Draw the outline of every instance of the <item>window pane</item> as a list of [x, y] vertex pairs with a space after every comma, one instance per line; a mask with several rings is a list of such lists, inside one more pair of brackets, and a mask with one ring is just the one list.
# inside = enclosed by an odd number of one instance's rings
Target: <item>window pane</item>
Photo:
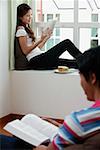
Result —
[[91, 36], [94, 37], [98, 37], [98, 29], [96, 28], [92, 28], [91, 31]]
[[91, 18], [92, 16], [91, 21], [94, 22], [98, 22], [98, 14], [92, 14]]
[[60, 28], [55, 28], [55, 34], [56, 36], [60, 36]]
[[55, 45], [59, 43], [60, 41], [60, 39], [55, 39]]
[[35, 0], [35, 9], [36, 7], [35, 12], [36, 16], [35, 17], [36, 22], [43, 21], [43, 14], [44, 16], [44, 21], [48, 21], [50, 19], [55, 19], [55, 17], [58, 21], [63, 22], [73, 22], [74, 20], [74, 0], [66, 0], [68, 1], [64, 0]]
[[91, 40], [91, 47], [94, 47], [98, 46], [98, 40], [93, 39], [95, 40]]
[[54, 46], [54, 39], [49, 39], [46, 45], [46, 48], [47, 50]]
[[100, 22], [100, 0], [78, 0], [79, 8], [78, 12], [79, 10], [79, 22]]
[[47, 23], [49, 20], [53, 20], [53, 14], [47, 14]]
[[60, 14], [56, 14], [56, 20], [59, 21], [60, 21]]
[[91, 28], [80, 28], [80, 49], [83, 53], [86, 49], [90, 49], [88, 48], [93, 47], [100, 45], [100, 28], [98, 28], [98, 36], [96, 36], [92, 37], [91, 34]]
[[61, 41], [65, 39], [71, 39], [73, 42], [73, 28], [60, 28], [60, 41]]

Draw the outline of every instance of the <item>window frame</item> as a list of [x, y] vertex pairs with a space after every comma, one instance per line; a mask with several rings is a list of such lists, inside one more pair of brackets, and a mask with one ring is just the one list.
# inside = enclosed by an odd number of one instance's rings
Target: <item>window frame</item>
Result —
[[[55, 26], [55, 28], [73, 28], [73, 41], [75, 45], [79, 48], [80, 46], [80, 29], [83, 28], [92, 28], [90, 29], [95, 28], [96, 28], [100, 29], [100, 23], [98, 22], [79, 22], [78, 19], [79, 10], [78, 5], [79, 4], [78, 1], [80, 0], [74, 0], [74, 21], [72, 22], [66, 22], [68, 23], [64, 22], [57, 22]], [[39, 27], [40, 26], [40, 22], [35, 22], [35, 26]], [[93, 40], [92, 36], [91, 39]], [[45, 21], [44, 24], [46, 24]]]

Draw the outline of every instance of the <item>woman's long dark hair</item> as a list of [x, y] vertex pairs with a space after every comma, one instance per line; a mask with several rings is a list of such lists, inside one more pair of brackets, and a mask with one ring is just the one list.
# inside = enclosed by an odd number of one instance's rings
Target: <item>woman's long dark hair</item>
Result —
[[28, 11], [32, 8], [30, 6], [24, 3], [22, 4], [20, 4], [17, 8], [17, 18], [16, 31], [17, 31], [18, 26], [24, 26], [27, 33], [28, 33], [29, 37], [30, 37], [34, 40], [32, 41], [35, 41], [35, 38], [34, 33], [30, 27], [29, 24], [27, 28], [25, 24], [24, 25], [20, 18], [21, 17], [23, 17], [27, 12], [28, 14]]

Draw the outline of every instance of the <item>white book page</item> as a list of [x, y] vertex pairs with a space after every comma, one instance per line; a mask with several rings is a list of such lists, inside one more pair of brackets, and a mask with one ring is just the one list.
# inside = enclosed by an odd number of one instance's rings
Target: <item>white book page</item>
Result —
[[20, 137], [18, 138], [22, 139], [27, 142], [35, 146], [37, 146], [44, 142], [44, 141], [48, 140], [48, 137], [40, 133], [36, 130], [30, 126], [25, 124], [21, 121], [17, 119], [7, 124], [4, 128], [4, 129], [8, 131], [17, 137]]
[[41, 133], [45, 135], [50, 138], [51, 142], [53, 138], [57, 133], [58, 131], [58, 127], [57, 127], [54, 125], [48, 122], [33, 114], [29, 114], [25, 116], [24, 116], [21, 121], [25, 123], [26, 124], [27, 124], [33, 128], [34, 128], [40, 132]]
[[45, 25], [42, 23], [41, 22], [40, 29], [42, 33], [43, 31], [46, 35], [47, 31], [48, 28], [53, 31], [54, 27], [56, 23], [56, 20], [50, 20], [52, 21], [48, 21]]

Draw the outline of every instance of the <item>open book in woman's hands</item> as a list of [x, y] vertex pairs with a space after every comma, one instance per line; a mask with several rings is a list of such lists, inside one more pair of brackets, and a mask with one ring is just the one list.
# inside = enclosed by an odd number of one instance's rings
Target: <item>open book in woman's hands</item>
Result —
[[56, 23], [56, 20], [52, 20], [48, 21], [45, 25], [43, 24], [41, 24], [41, 28], [40, 26], [42, 32], [46, 34], [48, 32], [48, 28], [49, 29], [53, 32], [54, 27]]
[[41, 144], [42, 143], [46, 143], [46, 141], [49, 142], [47, 141], [52, 141], [53, 137], [57, 134], [58, 130], [58, 129], [59, 128], [54, 125], [48, 122], [33, 114], [29, 114], [25, 116], [21, 119], [22, 120], [17, 119], [8, 123], [7, 124], [4, 128], [6, 130], [14, 135], [19, 138], [35, 146], [37, 146]]

